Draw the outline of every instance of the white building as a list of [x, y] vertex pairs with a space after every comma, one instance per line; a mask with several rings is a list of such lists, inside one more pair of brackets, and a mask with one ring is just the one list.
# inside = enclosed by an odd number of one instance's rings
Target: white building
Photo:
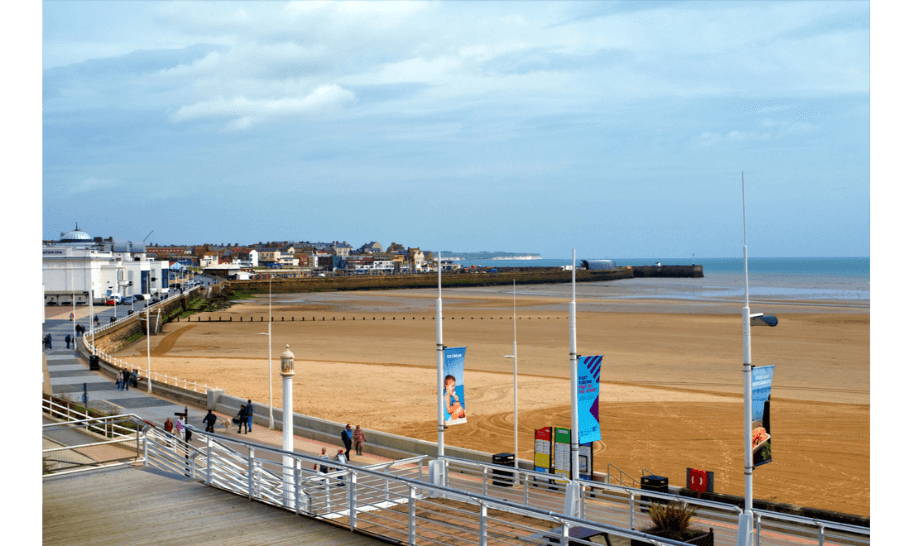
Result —
[[106, 296], [111, 295], [128, 296], [137, 294], [164, 295], [168, 293], [168, 262], [155, 260], [145, 254], [144, 245], [125, 241], [113, 241], [103, 242], [100, 238], [96, 239], [77, 228], [62, 235], [59, 241], [44, 245], [42, 266], [45, 304], [72, 304], [74, 296], [76, 303], [88, 303], [89, 297], [94, 297], [94, 303], [103, 303]]

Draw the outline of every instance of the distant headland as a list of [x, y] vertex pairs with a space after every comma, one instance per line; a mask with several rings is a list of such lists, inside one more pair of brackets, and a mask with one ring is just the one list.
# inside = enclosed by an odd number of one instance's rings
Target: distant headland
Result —
[[517, 253], [496, 251], [492, 252], [483, 251], [479, 252], [462, 252], [442, 251], [442, 257], [454, 260], [538, 260], [542, 259], [541, 255], [536, 253]]

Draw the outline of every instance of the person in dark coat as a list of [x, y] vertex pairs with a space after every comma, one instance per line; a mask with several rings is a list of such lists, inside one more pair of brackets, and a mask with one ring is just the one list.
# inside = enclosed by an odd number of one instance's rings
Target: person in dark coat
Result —
[[125, 369], [124, 369], [122, 373], [123, 381], [125, 390], [127, 391], [129, 390], [130, 382], [130, 371]]
[[72, 340], [71, 336], [68, 333], [65, 338], [66, 348], [68, 349], [70, 348], [70, 344]]
[[[238, 425], [239, 429], [238, 430], [239, 435], [242, 431], [242, 427], [248, 427], [248, 421], [246, 415], [247, 410], [247, 406], [241, 404], [240, 409], [237, 415]], [[245, 433], [249, 432], [249, 427], [247, 430]]]
[[52, 349], [52, 338], [51, 334], [48, 334], [47, 337], [47, 347], [48, 349]]
[[350, 424], [347, 424], [345, 428], [341, 432], [341, 438], [345, 448], [345, 457], [348, 461], [350, 451], [352, 447], [352, 432]]
[[211, 408], [206, 415], [203, 420], [206, 425], [205, 432], [214, 432], [214, 425], [217, 420], [217, 416], [213, 413]]
[[254, 407], [251, 400], [249, 398], [246, 407], [246, 415], [248, 431], [252, 431], [253, 418], [254, 412]]

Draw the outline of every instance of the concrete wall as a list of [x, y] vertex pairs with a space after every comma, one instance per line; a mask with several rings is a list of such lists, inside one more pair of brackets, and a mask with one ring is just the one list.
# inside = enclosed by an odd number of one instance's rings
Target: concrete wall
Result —
[[[396, 459], [420, 455], [437, 456], [437, 443], [390, 434], [364, 428], [367, 441], [366, 450], [370, 453], [389, 458]], [[294, 434], [301, 437], [337, 445], [342, 448], [341, 432], [345, 424], [295, 413], [293, 418]], [[226, 394], [222, 391], [209, 390], [207, 408], [233, 417], [238, 413], [242, 404], [246, 404], [247, 400]], [[491, 454], [446, 445], [445, 455], [471, 460], [490, 463], [492, 459]], [[266, 427], [269, 423], [268, 407], [254, 402], [254, 425]], [[273, 411], [273, 420], [276, 430], [282, 430], [283, 411], [276, 407]], [[532, 469], [532, 462], [520, 460], [520, 467], [528, 470]]]

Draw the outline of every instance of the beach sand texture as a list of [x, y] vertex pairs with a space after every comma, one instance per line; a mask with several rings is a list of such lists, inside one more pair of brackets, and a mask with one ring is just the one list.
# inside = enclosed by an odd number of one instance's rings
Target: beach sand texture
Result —
[[[743, 386], [740, 302], [610, 299], [594, 284], [578, 291], [577, 342], [580, 355], [603, 354], [600, 414], [603, 439], [595, 445], [595, 468], [603, 473], [609, 462], [637, 478], [643, 468], [683, 487], [687, 467], [714, 471], [716, 492], [743, 495]], [[756, 366], [777, 365], [773, 381], [771, 435], [774, 461], [754, 471], [754, 498], [869, 516], [870, 505], [870, 315], [866, 308], [781, 302], [756, 307], [779, 315], [780, 326], [752, 328], [752, 361]], [[281, 405], [280, 355], [288, 343], [295, 356], [295, 412], [436, 442], [435, 359], [434, 290], [404, 290], [383, 292], [298, 294], [273, 296], [273, 400]], [[493, 453], [513, 451], [512, 370], [513, 312], [513, 297], [508, 288], [491, 289], [456, 289], [444, 291], [444, 343], [449, 347], [466, 346], [466, 424], [447, 428], [447, 444]], [[266, 297], [259, 297], [210, 316], [223, 323], [191, 322], [171, 323], [152, 342], [152, 370], [224, 389], [231, 394], [268, 404], [267, 336]], [[519, 458], [531, 459], [534, 428], [570, 425], [569, 356], [567, 306], [569, 287], [525, 287], [517, 298], [520, 426]], [[145, 368], [145, 340], [125, 348], [116, 355]]]

